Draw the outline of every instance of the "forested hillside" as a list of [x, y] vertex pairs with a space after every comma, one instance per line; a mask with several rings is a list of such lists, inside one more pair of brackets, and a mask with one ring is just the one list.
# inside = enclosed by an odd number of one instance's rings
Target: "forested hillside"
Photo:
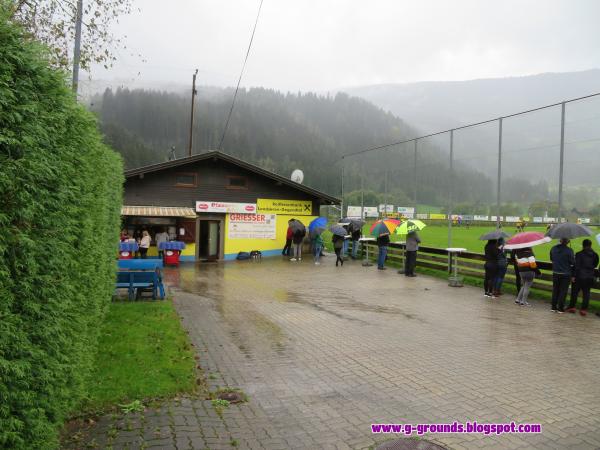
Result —
[[[363, 149], [414, 137], [416, 132], [399, 118], [363, 100], [340, 93], [333, 97], [313, 94], [285, 94], [271, 90], [258, 88], [240, 91], [222, 150], [285, 176], [297, 167], [305, 172], [305, 184], [335, 195], [340, 195], [341, 156]], [[109, 90], [93, 99], [92, 107], [99, 115], [106, 141], [123, 154], [127, 167], [134, 167], [166, 160], [171, 147], [175, 145], [177, 157], [186, 156], [189, 130], [190, 97], [171, 93], [126, 89], [113, 92]], [[393, 148], [388, 151], [345, 160], [345, 192], [356, 190], [361, 186], [360, 174], [364, 175], [363, 185], [383, 197], [387, 170], [389, 204], [407, 204], [413, 197], [413, 153], [411, 148]], [[218, 148], [231, 102], [232, 90], [212, 91], [201, 90], [197, 98], [193, 153], [197, 153]], [[418, 201], [424, 203], [445, 206], [448, 196], [448, 157], [432, 143], [423, 142], [419, 148]], [[494, 201], [494, 185], [488, 177], [474, 170], [457, 165], [456, 190], [461, 201], [476, 204], [486, 204]], [[547, 187], [530, 188], [521, 184], [514, 193], [506, 192], [506, 200], [516, 199], [524, 201], [547, 197]], [[532, 198], [523, 199], [523, 191]]]

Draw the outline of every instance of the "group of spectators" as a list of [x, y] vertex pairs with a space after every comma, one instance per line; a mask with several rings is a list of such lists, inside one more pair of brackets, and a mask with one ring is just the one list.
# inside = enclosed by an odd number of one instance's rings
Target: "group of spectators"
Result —
[[[138, 245], [138, 250], [135, 255], [136, 258], [146, 259], [148, 251], [151, 245], [152, 241], [150, 234], [147, 229], [136, 229], [131, 237], [127, 230], [122, 230], [120, 236], [120, 242], [136, 242]], [[161, 242], [169, 241], [170, 237], [164, 228], [160, 228], [157, 232], [154, 239], [157, 248]], [[159, 256], [162, 256], [162, 251], [159, 250]]]
[[[598, 274], [599, 256], [593, 249], [591, 240], [585, 239], [582, 244], [582, 250], [575, 254], [569, 245], [569, 239], [561, 239], [559, 243], [552, 248], [550, 254], [550, 259], [552, 263], [553, 279], [552, 302], [551, 311], [558, 313], [576, 313], [576, 306], [580, 291], [582, 295], [581, 315], [586, 316], [589, 305], [591, 289]], [[504, 240], [489, 240], [484, 248], [485, 258], [484, 296], [492, 298], [496, 298], [502, 295], [501, 289], [508, 264], [508, 256], [504, 248]], [[532, 248], [512, 250], [511, 256], [517, 276], [517, 285], [518, 293], [515, 303], [524, 306], [529, 306], [528, 299], [529, 292], [535, 278], [541, 276]], [[569, 286], [571, 286], [571, 295], [569, 305], [565, 308]]]
[[[406, 253], [405, 262], [404, 275], [408, 277], [416, 277], [415, 270], [416, 266], [418, 246], [422, 242], [416, 231], [412, 231], [407, 234], [405, 246]], [[387, 252], [390, 241], [390, 236], [387, 232], [377, 237], [378, 252], [379, 250], [377, 264], [379, 270], [386, 270], [385, 263], [387, 256]]]

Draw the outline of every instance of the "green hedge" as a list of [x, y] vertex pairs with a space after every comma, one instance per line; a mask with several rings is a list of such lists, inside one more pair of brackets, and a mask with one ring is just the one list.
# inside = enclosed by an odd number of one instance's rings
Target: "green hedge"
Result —
[[58, 430], [66, 417], [80, 401], [96, 345], [97, 333], [114, 288], [116, 247], [122, 191], [122, 163], [117, 154], [102, 144], [94, 117], [77, 104], [66, 85], [65, 74], [49, 68], [43, 48], [29, 41], [7, 18], [0, 0], [0, 448], [33, 449], [56, 448]]

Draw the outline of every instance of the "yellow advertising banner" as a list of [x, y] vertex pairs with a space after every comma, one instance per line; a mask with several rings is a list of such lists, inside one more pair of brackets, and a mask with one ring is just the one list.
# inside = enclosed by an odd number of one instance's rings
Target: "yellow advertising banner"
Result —
[[430, 219], [433, 220], [444, 220], [446, 219], [446, 215], [444, 214], [437, 214], [431, 213], [429, 216]]
[[261, 214], [276, 214], [299, 215], [312, 215], [312, 201], [296, 200], [265, 199], [259, 198], [257, 201], [257, 212]]

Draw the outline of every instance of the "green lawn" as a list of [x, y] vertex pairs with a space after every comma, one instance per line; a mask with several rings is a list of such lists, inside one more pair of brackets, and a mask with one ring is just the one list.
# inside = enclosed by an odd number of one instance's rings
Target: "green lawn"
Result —
[[179, 393], [192, 392], [196, 387], [196, 374], [194, 353], [170, 300], [160, 301], [112, 302], [102, 328], [94, 371], [89, 384], [88, 397], [82, 409], [87, 412], [96, 412], [106, 410], [117, 405], [129, 403], [136, 400], [145, 400], [173, 396]]
[[[452, 226], [452, 247], [459, 247], [466, 248], [468, 251], [482, 253], [485, 242], [478, 240], [479, 236], [496, 228], [492, 223], [490, 226], [473, 226], [469, 228]], [[430, 222], [426, 228], [419, 232], [423, 246], [441, 248], [448, 248], [448, 228], [447, 223], [441, 224], [433, 224]], [[556, 240], [550, 243], [535, 247], [534, 251], [538, 260], [543, 261], [549, 261], [549, 253], [552, 246], [556, 244]], [[585, 238], [579, 238], [572, 241], [571, 245], [575, 252], [581, 250], [581, 241]], [[331, 233], [327, 231], [322, 235], [327, 247], [331, 248], [330, 244], [331, 240]], [[536, 227], [534, 226], [527, 226], [526, 231], [539, 231], [545, 233], [546, 229], [545, 226]], [[515, 233], [516, 229], [514, 225], [504, 227], [505, 232], [511, 235]], [[363, 235], [370, 236], [369, 229], [372, 222], [367, 224], [363, 228]], [[406, 237], [395, 235], [391, 236], [392, 241], [402, 241]], [[594, 237], [590, 237], [596, 250], [599, 251], [597, 243]], [[593, 229], [596, 233], [600, 233], [600, 229]]]

